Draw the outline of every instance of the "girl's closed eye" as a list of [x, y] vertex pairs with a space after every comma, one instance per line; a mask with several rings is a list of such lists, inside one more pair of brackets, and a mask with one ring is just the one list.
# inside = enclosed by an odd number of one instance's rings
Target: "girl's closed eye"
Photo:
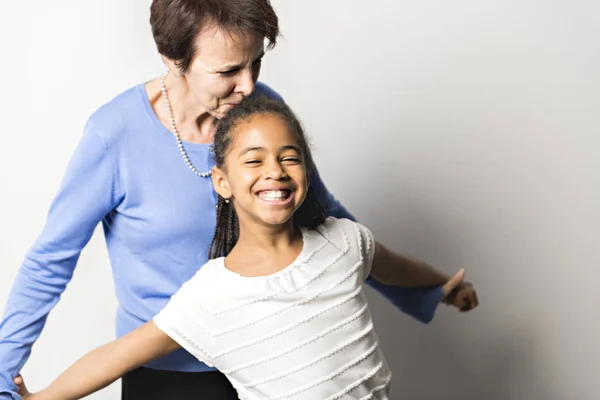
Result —
[[287, 157], [283, 159], [280, 161], [290, 164], [298, 164], [302, 163], [302, 159], [301, 159], [297, 157]]

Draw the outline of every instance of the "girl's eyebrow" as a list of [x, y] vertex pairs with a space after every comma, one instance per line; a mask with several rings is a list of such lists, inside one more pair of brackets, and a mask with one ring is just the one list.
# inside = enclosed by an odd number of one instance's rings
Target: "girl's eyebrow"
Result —
[[257, 151], [266, 150], [262, 147], [248, 147], [244, 149], [239, 153], [238, 158], [243, 156], [248, 153], [252, 151]]
[[[255, 147], [248, 147], [243, 150], [239, 153], [238, 158], [243, 156], [248, 153], [252, 151], [263, 151], [267, 150], [263, 147], [253, 146]], [[302, 153], [299, 147], [295, 145], [285, 145], [287, 146], [282, 146], [279, 151], [292, 150], [300, 154]]]
[[286, 145], [288, 146], [284, 146], [279, 150], [292, 150], [300, 154], [302, 153], [301, 149], [298, 146], [294, 145]]

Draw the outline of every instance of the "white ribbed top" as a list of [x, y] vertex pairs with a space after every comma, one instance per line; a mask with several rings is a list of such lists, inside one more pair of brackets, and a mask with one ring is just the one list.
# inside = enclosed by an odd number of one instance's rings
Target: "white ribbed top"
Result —
[[369, 273], [374, 253], [374, 242], [371, 232], [362, 225], [346, 219], [329, 218], [317, 230], [302, 229], [304, 244], [301, 254], [291, 265], [272, 275], [260, 277], [243, 277], [227, 269], [222, 258], [209, 261], [175, 294], [167, 305], [154, 319], [157, 326], [200, 360], [221, 370], [232, 383], [243, 400], [271, 399], [309, 400], [388, 399], [391, 374], [380, 348], [362, 285]]

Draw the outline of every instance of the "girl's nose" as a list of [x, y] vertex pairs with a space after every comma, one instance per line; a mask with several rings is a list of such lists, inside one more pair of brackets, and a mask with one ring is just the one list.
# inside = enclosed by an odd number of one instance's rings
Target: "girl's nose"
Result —
[[287, 174], [280, 164], [276, 163], [272, 164], [274, 165], [269, 166], [269, 167], [266, 174], [267, 178], [274, 179], [278, 180], [287, 178]]

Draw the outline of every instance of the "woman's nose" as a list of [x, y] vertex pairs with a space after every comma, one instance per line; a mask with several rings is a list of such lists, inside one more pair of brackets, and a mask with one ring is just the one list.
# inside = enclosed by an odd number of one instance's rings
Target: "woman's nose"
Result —
[[243, 70], [241, 74], [240, 79], [237, 86], [237, 92], [242, 94], [246, 97], [250, 96], [254, 92], [255, 88], [255, 83], [253, 77], [252, 71]]

